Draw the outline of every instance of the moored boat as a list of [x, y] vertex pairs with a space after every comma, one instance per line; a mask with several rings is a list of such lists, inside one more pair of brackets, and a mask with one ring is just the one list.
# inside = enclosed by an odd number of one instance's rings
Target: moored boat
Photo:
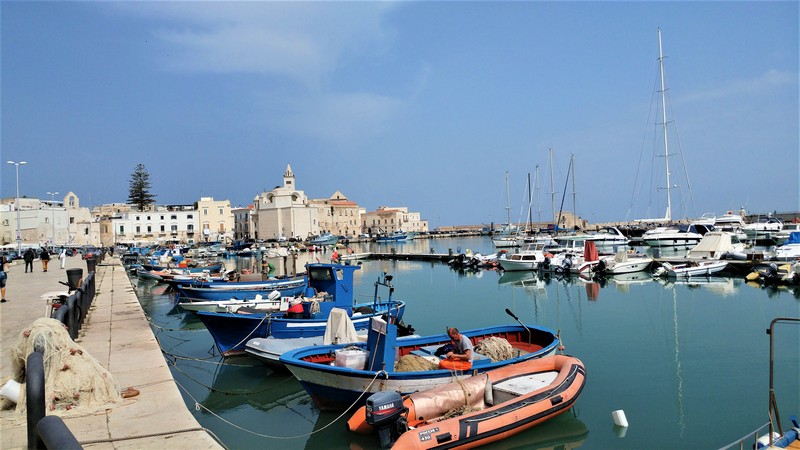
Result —
[[307, 242], [311, 245], [332, 245], [337, 243], [340, 237], [327, 233], [323, 233], [319, 235], [313, 237]]
[[404, 394], [427, 389], [450, 382], [454, 377], [461, 378], [516, 363], [554, 354], [559, 345], [559, 339], [555, 332], [546, 328], [530, 325], [516, 325], [496, 326], [460, 332], [470, 339], [475, 347], [474, 358], [468, 371], [455, 371], [439, 367], [441, 347], [451, 342], [449, 336], [445, 334], [414, 338], [406, 338], [398, 343], [396, 325], [373, 317], [366, 343], [332, 346], [305, 347], [284, 353], [279, 360], [295, 375], [319, 409], [325, 410], [346, 409], [365, 400], [365, 394], [381, 391], [394, 391]]
[[585, 384], [586, 372], [583, 363], [577, 358], [561, 355], [531, 360], [495, 369], [430, 389], [413, 393], [403, 398], [397, 392], [379, 392], [368, 398], [367, 404], [356, 411], [348, 422], [348, 429], [355, 432], [368, 433], [378, 430], [381, 448], [423, 449], [434, 448], [469, 448], [494, 442], [528, 429], [568, 411], [578, 399]]
[[726, 268], [728, 264], [727, 261], [720, 261], [711, 260], [707, 261], [689, 261], [685, 263], [678, 264], [662, 263], [662, 266], [656, 269], [654, 276], [664, 276], [668, 278], [685, 278], [699, 276], [709, 276], [720, 272]]
[[241, 300], [253, 300], [258, 295], [269, 295], [272, 291], [277, 290], [285, 297], [291, 297], [302, 294], [306, 291], [308, 281], [306, 277], [302, 276], [294, 278], [247, 282], [223, 282], [201, 283], [197, 285], [173, 285], [183, 297], [209, 301], [216, 300], [229, 300], [234, 298]]
[[384, 301], [378, 298], [368, 303], [353, 304], [353, 273], [360, 266], [315, 263], [307, 265], [308, 287], [316, 292], [315, 296], [303, 298], [297, 312], [290, 309], [285, 312], [272, 313], [244, 311], [240, 310], [235, 313], [220, 313], [197, 311], [197, 315], [204, 324], [214, 339], [216, 346], [225, 357], [244, 353], [246, 341], [253, 338], [272, 336], [280, 338], [294, 338], [316, 336], [324, 334], [328, 317], [334, 308], [344, 309], [351, 318], [356, 330], [363, 329], [369, 325], [370, 318], [390, 313], [401, 320], [405, 309], [405, 302], [389, 299]]

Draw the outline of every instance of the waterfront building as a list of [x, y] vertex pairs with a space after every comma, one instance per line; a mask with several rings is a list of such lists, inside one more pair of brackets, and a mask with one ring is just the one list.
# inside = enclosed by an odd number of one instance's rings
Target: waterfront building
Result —
[[271, 191], [263, 192], [254, 198], [253, 222], [254, 238], [266, 240], [275, 239], [282, 237], [289, 238], [304, 239], [309, 236], [319, 234], [320, 230], [318, 222], [318, 209], [310, 204], [308, 199], [304, 192], [296, 188], [295, 176], [288, 164], [283, 176], [283, 186], [277, 186]]
[[253, 232], [254, 228], [253, 223], [253, 215], [254, 205], [232, 208], [232, 211], [234, 223], [234, 227], [233, 231], [235, 240], [249, 240], [254, 239]]
[[310, 200], [309, 204], [316, 207], [318, 211], [319, 225], [319, 229], [323, 232], [327, 232], [334, 235], [350, 237], [356, 237], [361, 231], [361, 219], [360, 215], [362, 210], [356, 203], [350, 200], [339, 191], [336, 191], [332, 196], [326, 199], [316, 199]]
[[212, 197], [201, 197], [196, 206], [199, 223], [199, 235], [194, 237], [196, 240], [204, 242], [220, 242], [233, 239], [234, 218], [231, 209], [229, 200], [219, 200], [215, 201]]
[[142, 245], [174, 243], [194, 243], [200, 237], [198, 214], [194, 205], [174, 205], [158, 206], [152, 205], [150, 209], [143, 211], [132, 209], [126, 212], [117, 213], [110, 218], [114, 244], [123, 244]]
[[384, 233], [390, 233], [394, 231], [401, 230], [407, 232], [428, 232], [428, 220], [422, 220], [419, 212], [409, 212], [407, 207], [395, 207], [381, 206], [376, 211], [364, 213], [361, 219], [361, 224], [362, 232], [371, 234]]
[[9, 243], [16, 247], [17, 223], [17, 207], [19, 207], [20, 231], [23, 247], [40, 247], [47, 246], [56, 247], [65, 246], [76, 247], [89, 245], [94, 246], [100, 246], [100, 227], [88, 208], [80, 208], [79, 196], [69, 191], [61, 201], [53, 200], [41, 200], [37, 198], [19, 198], [19, 205], [15, 205], [16, 198], [0, 199], [0, 242], [7, 248]]

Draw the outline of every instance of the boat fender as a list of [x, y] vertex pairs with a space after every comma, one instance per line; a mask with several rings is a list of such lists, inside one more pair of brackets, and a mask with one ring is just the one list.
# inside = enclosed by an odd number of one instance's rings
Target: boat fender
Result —
[[488, 406], [494, 406], [493, 393], [493, 385], [491, 380], [487, 376], [487, 380], [485, 385], [484, 394], [484, 403]]

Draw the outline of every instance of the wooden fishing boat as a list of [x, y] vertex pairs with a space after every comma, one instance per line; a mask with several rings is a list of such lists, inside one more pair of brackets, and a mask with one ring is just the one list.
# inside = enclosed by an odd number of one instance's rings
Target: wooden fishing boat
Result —
[[584, 364], [575, 357], [560, 355], [531, 360], [495, 369], [464, 379], [402, 397], [396, 392], [380, 392], [369, 397], [365, 406], [358, 409], [348, 422], [348, 430], [360, 433], [379, 432], [381, 448], [418, 449], [449, 448], [470, 448], [494, 442], [518, 433], [566, 412], [575, 404], [584, 387], [586, 374]]
[[279, 290], [282, 296], [289, 297], [305, 293], [309, 282], [305, 276], [285, 279], [272, 279], [263, 281], [247, 282], [223, 282], [201, 283], [189, 286], [177, 284], [172, 286], [184, 297], [209, 301], [216, 300], [228, 300], [233, 298], [251, 300], [255, 299], [256, 295], [268, 295], [275, 290]]
[[179, 302], [178, 306], [187, 311], [225, 312], [234, 313], [243, 308], [247, 308], [252, 310], [268, 312], [287, 311], [290, 305], [290, 297], [281, 297], [280, 291], [273, 291], [270, 295], [265, 298], [258, 294], [254, 300], [247, 300], [233, 299], [218, 301], [205, 301], [198, 299], [194, 299], [184, 298], [185, 301]]
[[[460, 332], [475, 344], [474, 360], [469, 368], [460, 368], [458, 372], [445, 368], [439, 368], [442, 362], [437, 355], [437, 350], [451, 341], [447, 334], [408, 338], [396, 341], [397, 327], [392, 323], [373, 317], [366, 343], [309, 347], [289, 351], [280, 357], [280, 361], [299, 380], [319, 409], [324, 410], [346, 409], [365, 400], [365, 394], [388, 390], [404, 394], [432, 388], [452, 381], [453, 377], [464, 378], [504, 366], [554, 354], [560, 344], [555, 332], [546, 328], [523, 324], [488, 327]], [[503, 350], [489, 355], [490, 345]], [[401, 367], [407, 363], [411, 365], [408, 370]]]
[[328, 319], [334, 308], [344, 309], [351, 318], [356, 330], [365, 329], [369, 324], [370, 318], [391, 314], [401, 320], [405, 309], [405, 302], [387, 299], [374, 298], [372, 302], [354, 304], [353, 289], [353, 272], [361, 266], [315, 263], [306, 265], [308, 276], [308, 288], [314, 295], [303, 298], [296, 313], [293, 309], [274, 313], [239, 309], [234, 313], [197, 311], [197, 316], [204, 324], [214, 339], [216, 346], [225, 357], [245, 353], [245, 343], [252, 338], [264, 338], [270, 336], [281, 338], [297, 338], [323, 335]]

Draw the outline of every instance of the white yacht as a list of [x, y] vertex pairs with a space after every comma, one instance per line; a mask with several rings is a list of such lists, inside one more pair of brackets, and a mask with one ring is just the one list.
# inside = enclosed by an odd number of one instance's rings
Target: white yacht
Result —
[[506, 258], [500, 258], [497, 260], [502, 269], [506, 271], [528, 271], [536, 269], [537, 265], [544, 260], [544, 255], [545, 245], [541, 243], [531, 243], [524, 247], [517, 253], [507, 255]]
[[782, 231], [783, 227], [783, 223], [779, 219], [771, 217], [762, 217], [757, 222], [746, 225], [743, 230], [747, 237], [747, 239], [760, 240], [771, 240], [772, 236]]
[[698, 244], [706, 232], [710, 231], [709, 227], [701, 224], [681, 224], [681, 225], [665, 227], [658, 227], [652, 230], [649, 230], [642, 235], [642, 239], [645, 244], [652, 247], [691, 247]]

